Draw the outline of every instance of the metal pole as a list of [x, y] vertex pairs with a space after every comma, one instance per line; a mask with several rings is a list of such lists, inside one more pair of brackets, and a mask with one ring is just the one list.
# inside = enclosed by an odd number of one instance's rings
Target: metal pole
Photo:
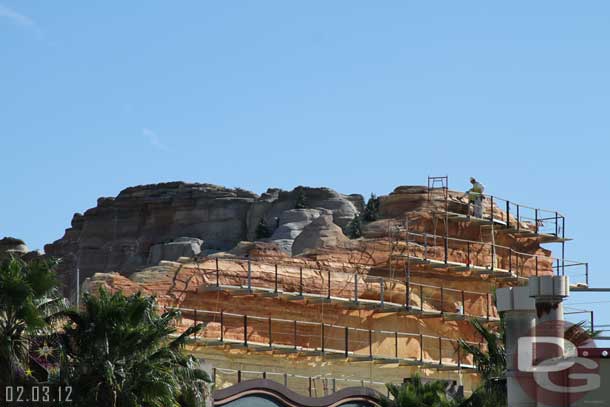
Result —
[[490, 219], [493, 225], [494, 219], [494, 198], [492, 195], [490, 198], [490, 204], [491, 208], [490, 213]]
[[243, 317], [244, 335], [244, 342], [243, 342], [245, 347], [248, 347], [248, 342], [247, 338], [248, 330], [248, 324], [247, 315], [244, 315]]
[[349, 329], [346, 325], [345, 330], [345, 358], [348, 358], [348, 352], [349, 334]]
[[444, 309], [443, 305], [444, 301], [444, 290], [442, 286], [440, 288], [440, 312], [443, 313], [443, 309]]
[[297, 347], [297, 322], [295, 319], [293, 322], [293, 334], [294, 348], [296, 351]]
[[328, 285], [328, 298], [330, 301], [331, 295], [331, 272], [329, 269], [328, 274], [328, 279], [327, 277]]
[[303, 296], [303, 270], [301, 265], [300, 270], [300, 287], [299, 292], [300, 296]]
[[215, 259], [216, 271], [216, 286], [218, 287], [220, 286], [219, 281], [219, 259], [217, 258]]
[[275, 272], [274, 270], [275, 278], [275, 282], [274, 293], [278, 294], [278, 266], [279, 265], [275, 264]]
[[272, 348], [272, 320], [270, 316], [268, 319], [268, 336], [269, 348]]
[[448, 244], [448, 238], [446, 235], [444, 238], [444, 261], [446, 265], [448, 262], [448, 249], [449, 251]]
[[321, 344], [321, 351], [323, 355], [325, 352], [325, 324], [323, 323], [321, 323]]
[[395, 345], [395, 358], [398, 359], [398, 332], [395, 331], [394, 333]]
[[595, 324], [594, 323], [594, 311], [590, 311], [590, 320], [591, 332], [594, 333]]
[[510, 201], [506, 201], [506, 229], [510, 229]]
[[220, 341], [223, 342], [224, 340], [224, 312], [222, 309], [220, 312], [220, 326], [221, 324], [220, 331]]
[[369, 337], [369, 357], [372, 361], [373, 357], [372, 348], [372, 330], [369, 329], [369, 333], [368, 331]]
[[354, 273], [354, 297], [355, 303], [358, 303], [358, 274], [356, 273]]
[[539, 232], [538, 223], [539, 215], [539, 211], [537, 207], [535, 210], [535, 232], [536, 234]]
[[252, 274], [251, 265], [251, 260], [252, 259], [248, 258], [248, 272], [247, 279], [248, 279], [247, 283], [248, 291], [250, 291], [252, 290], [251, 285], [251, 272]]
[[423, 334], [420, 334], [420, 362], [423, 362], [424, 352], [424, 345]]
[[380, 283], [380, 305], [382, 309], [384, 306], [384, 295], [385, 285], [384, 280], [385, 279], [381, 278]]
[[520, 227], [520, 208], [519, 204], [516, 204], [516, 215], [517, 231], [519, 231]]

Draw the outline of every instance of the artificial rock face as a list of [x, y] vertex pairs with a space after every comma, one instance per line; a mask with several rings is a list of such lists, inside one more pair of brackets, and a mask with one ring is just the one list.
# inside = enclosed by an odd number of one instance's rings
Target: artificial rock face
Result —
[[[362, 197], [355, 195], [344, 195], [327, 188], [299, 187], [292, 191], [270, 189], [261, 196], [239, 188], [234, 189], [208, 184], [172, 182], [159, 184], [131, 187], [121, 191], [115, 198], [99, 198], [97, 206], [73, 217], [71, 226], [62, 238], [45, 246], [45, 253], [63, 259], [60, 271], [66, 292], [74, 290], [75, 270], [79, 268], [82, 281], [95, 273], [112, 272], [127, 274], [157, 263], [162, 260], [174, 260], [178, 257], [197, 255], [201, 252], [228, 251], [242, 241], [256, 241], [256, 229], [262, 219], [272, 229], [278, 244], [290, 253], [293, 241], [303, 228], [319, 215], [321, 210], [328, 210], [334, 223], [344, 228], [362, 206]], [[306, 209], [295, 210], [298, 195], [305, 197]], [[187, 242], [175, 240], [182, 237], [196, 240]], [[206, 242], [197, 248], [197, 239]], [[280, 219], [280, 229], [276, 230]]]

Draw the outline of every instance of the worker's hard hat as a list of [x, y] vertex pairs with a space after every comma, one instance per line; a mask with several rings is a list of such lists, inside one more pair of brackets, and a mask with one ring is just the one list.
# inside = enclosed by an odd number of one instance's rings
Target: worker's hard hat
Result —
[[476, 182], [476, 179], [474, 177], [470, 177], [470, 182], [472, 183]]

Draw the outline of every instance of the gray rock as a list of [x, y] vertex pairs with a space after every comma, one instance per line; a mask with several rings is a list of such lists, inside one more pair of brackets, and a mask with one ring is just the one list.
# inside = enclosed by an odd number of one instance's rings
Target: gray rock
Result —
[[298, 255], [303, 253], [307, 250], [323, 248], [327, 248], [342, 247], [349, 243], [349, 239], [343, 233], [342, 229], [337, 225], [333, 223], [333, 216], [330, 214], [322, 214], [304, 228], [302, 232], [295, 240], [292, 246], [292, 255]]
[[177, 260], [181, 257], [193, 257], [201, 253], [201, 247], [203, 243], [201, 239], [186, 237], [180, 237], [171, 242], [153, 245], [150, 250], [148, 258], [148, 264], [159, 264], [162, 260], [173, 261]]

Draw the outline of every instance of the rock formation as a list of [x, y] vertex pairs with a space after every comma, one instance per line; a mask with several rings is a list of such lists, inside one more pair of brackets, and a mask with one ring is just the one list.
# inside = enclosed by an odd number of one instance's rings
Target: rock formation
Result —
[[[62, 238], [44, 247], [46, 253], [63, 259], [61, 271], [66, 292], [74, 291], [75, 271], [79, 267], [81, 280], [100, 272], [116, 272], [127, 274], [162, 260], [174, 260], [181, 255], [198, 255], [198, 251], [192, 244], [176, 241], [180, 236], [203, 240], [203, 254], [230, 250], [242, 241], [252, 241], [256, 239], [256, 229], [261, 219], [275, 231], [273, 238], [286, 252], [290, 253], [293, 241], [303, 228], [319, 215], [321, 210], [328, 210], [337, 226], [344, 227], [363, 206], [363, 198], [358, 195], [344, 195], [327, 188], [298, 187], [291, 191], [271, 189], [261, 195], [238, 188], [232, 189], [210, 184], [173, 182], [126, 188], [114, 198], [99, 198], [96, 207], [74, 215], [71, 226]], [[294, 210], [299, 192], [305, 197], [307, 209]]]

